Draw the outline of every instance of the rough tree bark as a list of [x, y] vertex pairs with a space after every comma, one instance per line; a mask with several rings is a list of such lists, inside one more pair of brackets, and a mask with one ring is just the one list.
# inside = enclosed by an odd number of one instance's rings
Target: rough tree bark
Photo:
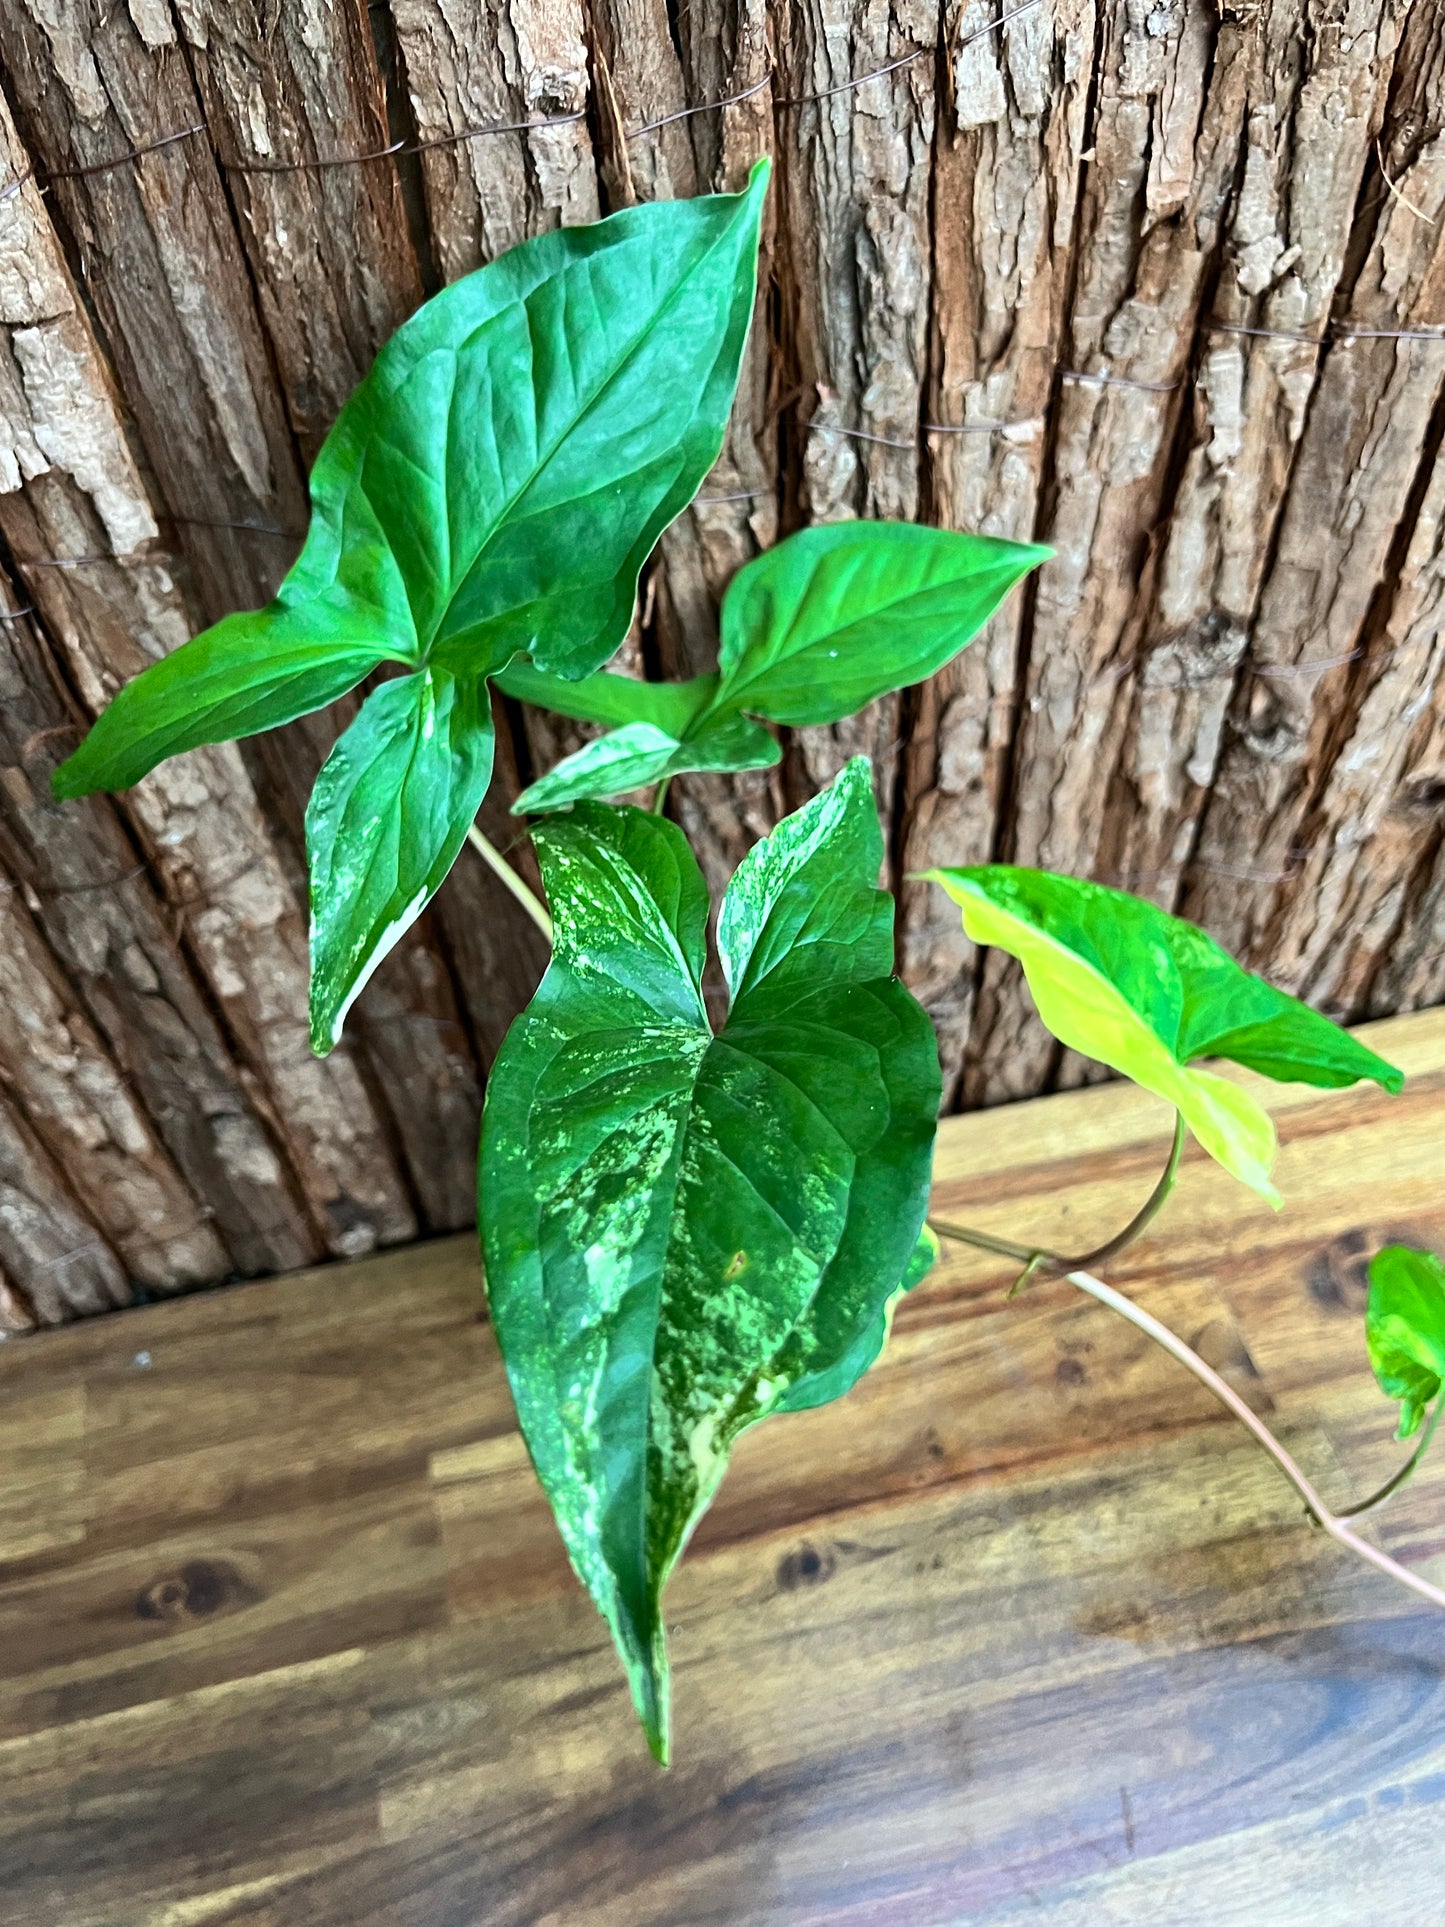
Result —
[[[873, 755], [900, 913], [899, 965], [937, 1020], [950, 1102], [988, 1103], [1091, 1074], [1051, 1046], [1015, 973], [973, 953], [951, 908], [906, 873], [994, 857], [1098, 876], [1197, 917], [1275, 980], [1350, 1018], [1445, 997], [1445, 17], [1433, 0], [899, 0], [884, 10], [860, 0], [370, 0], [133, 0], [128, 9], [0, 0], [0, 302], [0, 594], [33, 612], [0, 626], [0, 1323], [15, 1329], [234, 1271], [266, 1270], [466, 1221], [484, 1070], [545, 961], [536, 932], [469, 851], [439, 901], [358, 1003], [350, 1047], [318, 1066], [305, 1050], [303, 809], [313, 774], [356, 702], [252, 745], [184, 758], [116, 802], [53, 806], [48, 773], [119, 679], [215, 616], [271, 592], [305, 523], [304, 471], [348, 390], [420, 294], [539, 232], [639, 201], [738, 186], [759, 153], [776, 159], [753, 336], [723, 457], [650, 563], [620, 667], [635, 675], [692, 674], [714, 663], [720, 596], [739, 565], [807, 518], [906, 517], [1052, 543], [1057, 556], [949, 670], [845, 726], [791, 733], [777, 771], [678, 781], [670, 803], [718, 886], [748, 845], [859, 748]], [[581, 739], [576, 728], [500, 703], [498, 777], [483, 822], [505, 844], [517, 785]]]

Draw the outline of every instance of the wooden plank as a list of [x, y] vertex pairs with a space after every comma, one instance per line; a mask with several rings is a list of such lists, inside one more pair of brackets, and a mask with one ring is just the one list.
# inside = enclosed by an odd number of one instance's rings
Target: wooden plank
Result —
[[[1120, 1922], [1333, 1922], [1401, 1927], [1430, 1915], [1435, 1876], [1421, 1853], [1445, 1794], [1436, 1618], [1310, 1529], [1270, 1464], [1169, 1359], [1060, 1282], [1005, 1303], [1006, 1266], [957, 1247], [904, 1305], [885, 1359], [844, 1402], [749, 1434], [668, 1596], [677, 1672], [678, 1765], [664, 1779], [644, 1757], [602, 1625], [572, 1578], [515, 1429], [468, 1239], [157, 1306], [0, 1346], [0, 1455], [11, 1466], [0, 1560], [0, 1845], [10, 1906], [24, 1926], [524, 1924], [576, 1917], [610, 1927], [675, 1923]], [[1445, 1249], [1438, 1148], [1445, 1105], [1445, 1012], [1371, 1026], [1367, 1039], [1411, 1073], [1403, 1098], [1263, 1085], [1282, 1133], [1280, 1214], [1191, 1154], [1168, 1216], [1109, 1274], [1186, 1334], [1258, 1405], [1333, 1499], [1367, 1490], [1400, 1456], [1364, 1360], [1359, 1273], [1370, 1249], [1403, 1232]], [[1086, 1243], [1128, 1215], [1164, 1154], [1168, 1117], [1157, 1099], [1113, 1084], [947, 1122], [940, 1142], [937, 1207], [995, 1229]], [[1445, 1567], [1445, 1465], [1429, 1464], [1378, 1523], [1382, 1543], [1437, 1577]]]

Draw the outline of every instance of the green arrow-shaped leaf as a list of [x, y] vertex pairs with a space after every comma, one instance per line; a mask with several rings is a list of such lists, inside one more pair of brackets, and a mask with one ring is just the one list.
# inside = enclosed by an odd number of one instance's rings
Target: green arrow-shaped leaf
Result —
[[754, 713], [793, 726], [828, 723], [847, 717], [887, 692], [930, 677], [969, 642], [1022, 577], [1052, 554], [1051, 549], [903, 523], [854, 521], [805, 529], [748, 563], [730, 582], [722, 607], [718, 707]]
[[374, 691], [336, 744], [317, 778], [306, 816], [311, 895], [311, 1031], [313, 1048], [322, 1055], [339, 1042], [346, 1012], [378, 964], [407, 930], [446, 876], [480, 807], [492, 772], [493, 730], [485, 683], [461, 683], [442, 670], [429, 669], [387, 682]]
[[1042, 1021], [1062, 1043], [1114, 1068], [1174, 1104], [1204, 1148], [1228, 1170], [1276, 1204], [1280, 1198], [1270, 1179], [1276, 1138], [1271, 1117], [1247, 1091], [1192, 1064], [1201, 1057], [1227, 1058], [1274, 1079], [1335, 1089], [1369, 1078], [1392, 1092], [1402, 1087], [1403, 1075], [1326, 1018], [1244, 970], [1203, 931], [1128, 893], [1040, 871], [998, 865], [927, 872], [962, 906], [964, 929], [976, 943], [997, 945], [1020, 959]]
[[683, 740], [648, 722], [630, 723], [585, 745], [521, 793], [511, 808], [516, 815], [548, 811], [579, 800], [610, 797], [657, 783], [684, 771], [729, 771], [772, 766], [781, 759], [780, 745], [761, 725], [746, 717], [732, 716], [710, 724]]
[[130, 786], [167, 755], [283, 722], [343, 693], [383, 659], [481, 677], [527, 649], [544, 668], [575, 677], [600, 667], [626, 633], [641, 561], [698, 487], [719, 451], [753, 301], [757, 239], [768, 164], [760, 162], [745, 194], [641, 205], [594, 225], [561, 229], [527, 242], [435, 296], [392, 337], [337, 419], [311, 474], [312, 519], [303, 552], [268, 609], [229, 617], [126, 686], [55, 778], [59, 795]]
[[1445, 1372], [1445, 1264], [1435, 1254], [1403, 1245], [1382, 1248], [1370, 1263], [1365, 1335], [1372, 1369], [1386, 1396], [1402, 1401], [1397, 1437], [1405, 1440], [1418, 1430], [1425, 1408], [1440, 1394]]
[[668, 1677], [660, 1598], [668, 1573], [721, 1478], [733, 1439], [805, 1383], [830, 1396], [866, 1366], [883, 1309], [910, 1272], [926, 1206], [940, 1078], [926, 1016], [892, 976], [892, 905], [875, 886], [883, 846], [863, 760], [745, 858], [723, 901], [718, 942], [733, 996], [726, 1024], [714, 1035], [701, 998], [707, 903], [702, 877], [681, 833], [659, 817], [589, 803], [545, 822], [535, 834], [557, 935], [553, 962], [534, 1000], [511, 1030], [488, 1083], [479, 1195], [489, 1298], [524, 1432], [576, 1568], [612, 1628], [653, 1750], [666, 1757]]

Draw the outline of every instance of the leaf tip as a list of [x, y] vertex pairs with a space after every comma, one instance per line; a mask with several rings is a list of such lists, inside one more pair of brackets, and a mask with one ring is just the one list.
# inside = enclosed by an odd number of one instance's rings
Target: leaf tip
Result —
[[633, 1702], [652, 1757], [660, 1767], [667, 1768], [671, 1762], [670, 1706], [670, 1670], [660, 1627], [654, 1638], [651, 1655], [641, 1663], [629, 1665]]
[[1246, 1168], [1226, 1164], [1226, 1168], [1277, 1212], [1284, 1208], [1285, 1198], [1273, 1181], [1270, 1169], [1262, 1165]]
[[317, 995], [313, 986], [309, 1017], [310, 1049], [317, 1058], [326, 1058], [340, 1041], [341, 1023], [332, 1019], [327, 1006]]

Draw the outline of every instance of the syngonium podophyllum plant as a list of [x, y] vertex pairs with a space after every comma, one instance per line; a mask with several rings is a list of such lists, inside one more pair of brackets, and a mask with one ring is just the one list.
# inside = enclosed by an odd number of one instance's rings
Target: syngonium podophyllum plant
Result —
[[[1208, 936], [1147, 903], [1092, 883], [992, 863], [929, 873], [959, 905], [969, 936], [1015, 955], [1055, 1036], [1162, 1096], [1178, 1119], [1168, 1168], [1133, 1224], [1098, 1252], [1075, 1259], [927, 1220], [941, 1071], [928, 1017], [893, 972], [893, 900], [878, 887], [883, 848], [869, 765], [860, 758], [744, 857], [717, 908], [715, 947], [727, 1008], [711, 1013], [703, 990], [711, 906], [698, 862], [662, 803], [674, 776], [776, 764], [780, 729], [837, 722], [886, 692], [922, 681], [957, 654], [1048, 550], [905, 524], [850, 523], [797, 533], [740, 569], [723, 598], [718, 670], [684, 683], [642, 682], [604, 670], [630, 625], [641, 564], [718, 458], [752, 307], [766, 164], [742, 193], [643, 207], [528, 242], [434, 297], [396, 333], [343, 410], [314, 467], [306, 545], [268, 608], [226, 618], [124, 687], [55, 779], [61, 797], [128, 788], [167, 756], [275, 726], [333, 701], [385, 669], [321, 769], [308, 810], [313, 1047], [329, 1052], [367, 979], [439, 887], [470, 837], [554, 938], [550, 968], [492, 1067], [481, 1137], [479, 1207], [489, 1304], [525, 1437], [575, 1567], [610, 1626], [653, 1752], [666, 1759], [670, 1716], [661, 1593], [744, 1428], [843, 1395], [881, 1352], [895, 1301], [928, 1271], [941, 1232], [1005, 1253], [1028, 1274], [1063, 1272], [1164, 1342], [1257, 1432], [1334, 1536], [1445, 1604], [1333, 1516], [1254, 1415], [1174, 1336], [1085, 1270], [1140, 1232], [1172, 1184], [1187, 1132], [1229, 1172], [1273, 1201], [1274, 1127], [1249, 1086], [1198, 1065], [1207, 1057], [1323, 1088], [1402, 1079], [1369, 1048], [1235, 964]], [[1445, 1267], [1395, 1247], [1375, 1261], [1368, 1325], [1371, 1359], [1409, 1434], [1445, 1403]], [[474, 828], [494, 762], [490, 688], [605, 728], [520, 796], [542, 869], [546, 909]], [[606, 800], [651, 785], [651, 811]]]

